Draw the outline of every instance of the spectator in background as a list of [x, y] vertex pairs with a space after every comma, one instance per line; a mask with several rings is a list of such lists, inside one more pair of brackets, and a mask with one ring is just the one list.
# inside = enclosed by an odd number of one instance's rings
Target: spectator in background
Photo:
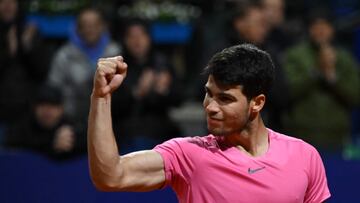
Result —
[[43, 43], [35, 25], [25, 21], [23, 12], [20, 9], [18, 0], [0, 0], [0, 129], [1, 124], [5, 126], [10, 125], [25, 114], [30, 107], [30, 99], [37, 87], [44, 83], [48, 71], [51, 55], [48, 49]]
[[79, 136], [80, 133], [74, 127], [64, 116], [63, 100], [61, 92], [59, 89], [49, 86], [42, 86], [39, 90], [35, 98], [33, 107], [30, 115], [18, 122], [9, 128], [5, 142], [5, 143], [8, 148], [16, 148], [34, 151], [47, 155], [53, 158], [60, 159], [69, 158], [85, 151], [86, 147], [86, 141], [84, 136]]
[[89, 104], [89, 100], [88, 98], [92, 89], [92, 78], [96, 68], [97, 58], [106, 57], [116, 55], [120, 53], [120, 46], [111, 40], [106, 25], [106, 23], [100, 11], [92, 8], [86, 8], [79, 13], [76, 22], [76, 28], [71, 33], [68, 43], [59, 49], [53, 60], [48, 80], [49, 84], [60, 88], [63, 92], [65, 101], [64, 100], [65, 115], [74, 121], [76, 121], [78, 126], [85, 127], [87, 119]]
[[272, 25], [266, 19], [263, 5], [261, 1], [242, 1], [241, 3], [237, 4], [233, 15], [232, 15], [225, 39], [217, 45], [215, 50], [210, 52], [210, 55], [226, 47], [243, 43], [252, 43], [265, 50], [272, 56], [275, 65], [276, 77], [273, 86], [269, 93], [269, 98], [265, 107], [262, 113], [263, 118], [266, 124], [277, 131], [283, 131], [283, 125], [281, 121], [282, 115], [288, 106], [288, 91], [282, 67], [279, 61], [279, 54], [276, 49], [267, 46], [266, 40], [269, 29]]
[[114, 116], [115, 130], [121, 129], [121, 139], [130, 149], [128, 150], [142, 149], [155, 146], [156, 143], [163, 141], [171, 137], [179, 136], [180, 132], [178, 127], [171, 119], [168, 115], [169, 109], [177, 105], [182, 101], [182, 97], [180, 93], [179, 84], [166, 57], [155, 50], [152, 44], [147, 24], [139, 20], [129, 20], [124, 31], [123, 41], [124, 51], [123, 56], [127, 59], [127, 63], [129, 67], [127, 79], [122, 87], [122, 91], [119, 91], [113, 95], [114, 102], [112, 107]]
[[324, 150], [340, 150], [349, 139], [350, 131], [350, 111], [354, 105], [359, 101], [359, 93], [360, 83], [359, 74], [356, 68], [356, 63], [351, 54], [337, 46], [334, 41], [335, 30], [328, 14], [323, 11], [316, 11], [309, 16], [308, 30], [309, 38], [287, 51], [285, 63], [285, 68], [289, 83], [292, 100], [292, 108], [286, 121], [288, 131], [297, 136]]
[[262, 0], [263, 7], [265, 16], [265, 20], [268, 28], [268, 33], [265, 41], [266, 47], [269, 51], [270, 48], [272, 53], [276, 53], [278, 57], [281, 61], [283, 52], [290, 46], [291, 46], [294, 40], [291, 34], [290, 29], [286, 26], [285, 17], [285, 0]]

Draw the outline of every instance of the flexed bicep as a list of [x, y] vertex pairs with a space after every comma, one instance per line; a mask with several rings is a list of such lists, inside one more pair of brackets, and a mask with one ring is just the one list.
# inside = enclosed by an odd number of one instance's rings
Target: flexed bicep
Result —
[[160, 154], [153, 150], [145, 150], [128, 154], [121, 157], [118, 164], [116, 168], [118, 176], [110, 178], [106, 183], [106, 185], [102, 185], [99, 189], [107, 191], [125, 191], [140, 192], [149, 191], [161, 188], [165, 182], [165, 178], [164, 163], [162, 158]]

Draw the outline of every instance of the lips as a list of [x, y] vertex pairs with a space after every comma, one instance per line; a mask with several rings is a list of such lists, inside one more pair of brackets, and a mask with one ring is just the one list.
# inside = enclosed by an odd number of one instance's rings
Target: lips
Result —
[[222, 119], [214, 117], [209, 116], [211, 117], [209, 117], [208, 115], [207, 119], [209, 120], [222, 121]]
[[214, 118], [209, 118], [208, 116], [207, 121], [209, 125], [219, 125], [220, 124], [222, 120]]

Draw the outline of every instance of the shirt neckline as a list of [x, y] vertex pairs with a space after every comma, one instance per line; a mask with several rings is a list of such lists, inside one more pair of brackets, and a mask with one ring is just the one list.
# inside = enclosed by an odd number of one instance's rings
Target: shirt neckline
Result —
[[[226, 149], [224, 150], [227, 151], [231, 154], [238, 156], [240, 155], [242, 157], [247, 158], [245, 159], [258, 160], [267, 159], [271, 153], [272, 151], [273, 143], [274, 133], [271, 129], [267, 128], [266, 127], [268, 134], [268, 139], [269, 143], [267, 151], [263, 154], [264, 155], [253, 157], [255, 156], [251, 156], [241, 151], [237, 148], [233, 146], [234, 147], [230, 147]], [[219, 142], [218, 138], [217, 137], [217, 142]], [[212, 135], [213, 136], [216, 138], [216, 136]], [[220, 145], [219, 146], [220, 148]]]

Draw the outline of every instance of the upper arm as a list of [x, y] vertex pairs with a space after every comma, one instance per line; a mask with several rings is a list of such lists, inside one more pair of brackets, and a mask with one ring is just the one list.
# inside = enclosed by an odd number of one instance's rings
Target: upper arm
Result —
[[[112, 167], [110, 171], [105, 173], [106, 174], [99, 179], [100, 184], [106, 183], [105, 187], [98, 187], [107, 191], [148, 191], [158, 189], [162, 187], [166, 184], [172, 185], [173, 184], [179, 185], [181, 181], [185, 182], [191, 178], [195, 166], [196, 160], [193, 159], [193, 156], [188, 156], [189, 154], [198, 153], [191, 149], [194, 145], [187, 141], [189, 140], [181, 138], [170, 140], [162, 144], [157, 146], [152, 150], [140, 151], [121, 156], [120, 161], [117, 161], [116, 167]], [[93, 179], [97, 179], [96, 174], [93, 174]]]
[[114, 181], [111, 186], [112, 190], [127, 191], [148, 191], [161, 188], [164, 185], [165, 181], [164, 163], [162, 158], [160, 154], [153, 150], [147, 150], [135, 152], [122, 156], [118, 165], [119, 169], [121, 172], [119, 176]]

